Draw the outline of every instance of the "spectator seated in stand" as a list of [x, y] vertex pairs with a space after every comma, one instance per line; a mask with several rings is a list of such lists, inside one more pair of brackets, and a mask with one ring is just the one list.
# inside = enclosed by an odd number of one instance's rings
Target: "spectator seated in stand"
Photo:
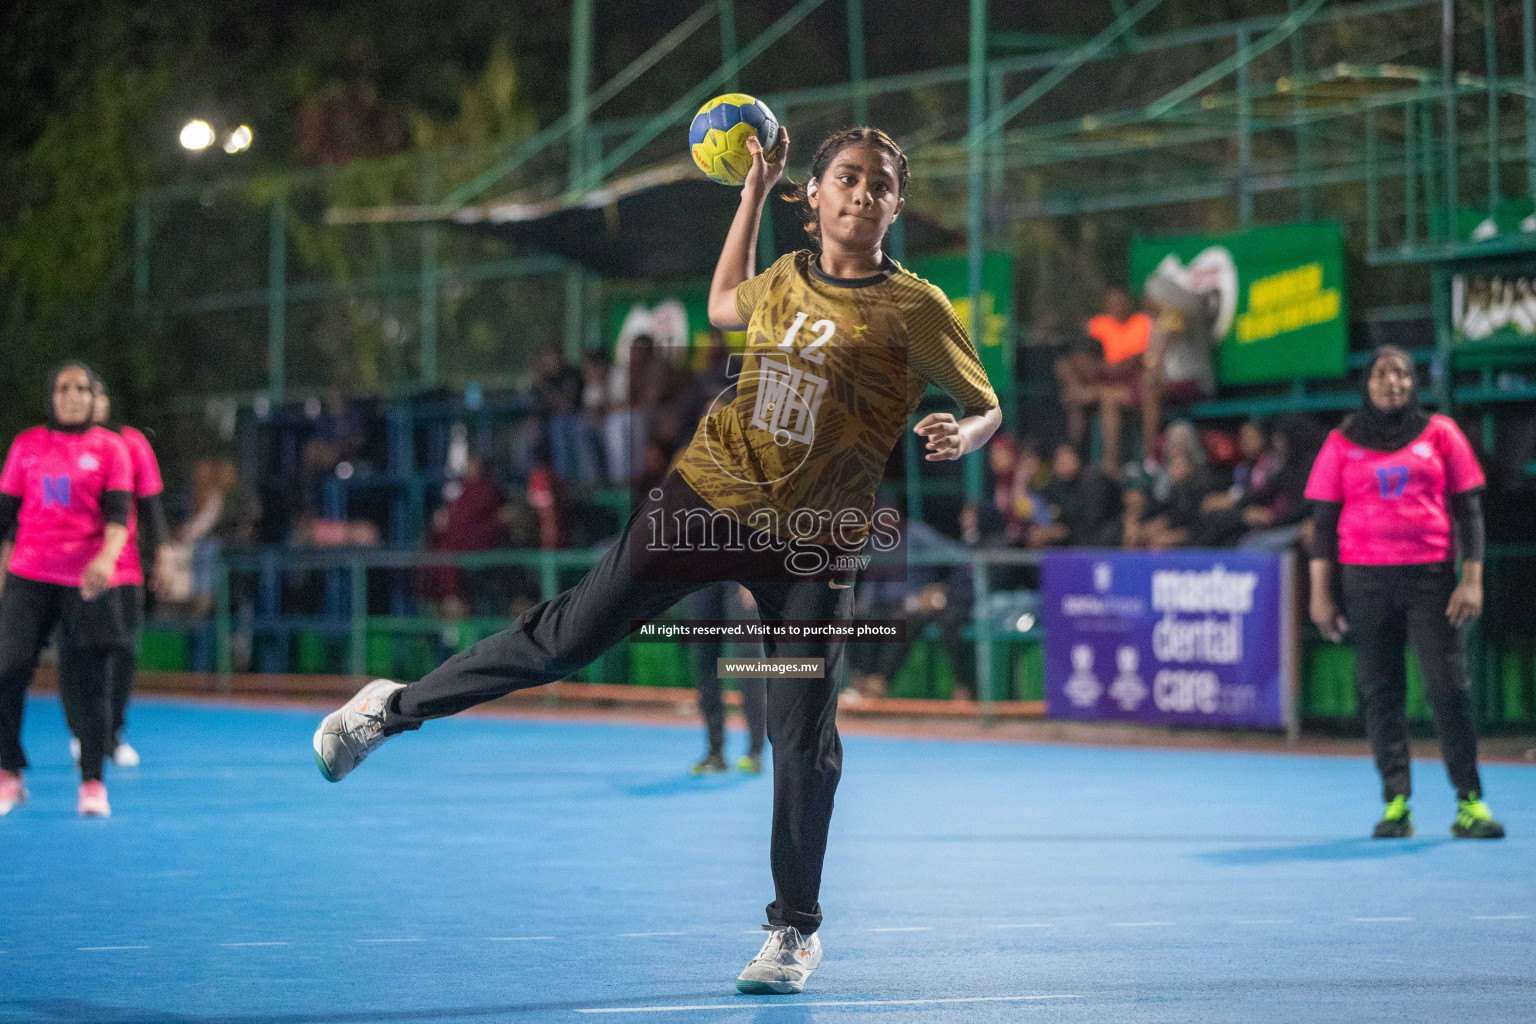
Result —
[[1043, 465], [1033, 438], [1017, 440], [1007, 434], [994, 437], [987, 447], [989, 464], [993, 479], [993, 499], [990, 506], [980, 509], [969, 505], [962, 512], [962, 530], [966, 543], [999, 543], [1012, 546], [1026, 545], [1030, 527], [1050, 525], [1050, 510], [1037, 488]]
[[1216, 489], [1196, 429], [1187, 420], [1171, 423], [1164, 432], [1162, 442], [1162, 465], [1157, 474], [1147, 480], [1145, 488], [1133, 488], [1127, 493], [1122, 542], [1126, 548], [1156, 550], [1191, 546], [1199, 525], [1203, 501]]
[[[508, 538], [507, 525], [510, 510], [504, 503], [501, 491], [478, 456], [469, 455], [463, 477], [448, 482], [444, 487], [445, 502], [433, 514], [427, 548], [436, 551], [471, 552], [494, 550], [506, 546]], [[491, 593], [492, 587], [485, 571], [468, 573], [454, 566], [425, 567], [418, 572], [418, 594], [446, 617], [461, 618], [468, 614], [500, 614], [501, 610]]]
[[1224, 493], [1209, 495], [1203, 504], [1197, 542], [1203, 546], [1239, 546], [1284, 549], [1297, 541], [1305, 528], [1308, 507], [1304, 494], [1307, 477], [1317, 450], [1319, 431], [1311, 420], [1297, 413], [1281, 418], [1271, 432], [1255, 421], [1245, 424], [1238, 440], [1244, 457], [1234, 475], [1233, 487]]
[[1121, 494], [1117, 484], [1097, 468], [1084, 464], [1075, 447], [1069, 440], [1057, 444], [1052, 461], [1052, 480], [1043, 490], [1042, 497], [1050, 513], [1050, 524], [1030, 526], [1026, 533], [1028, 546], [1036, 548], [1054, 546], [1104, 547], [1119, 545], [1121, 530]]
[[1143, 358], [1152, 337], [1152, 321], [1146, 314], [1135, 311], [1129, 293], [1117, 288], [1106, 291], [1104, 312], [1091, 318], [1085, 326], [1086, 337], [1068, 354], [1056, 360], [1054, 370], [1061, 387], [1061, 400], [1067, 416], [1068, 440], [1081, 451], [1086, 441], [1086, 414], [1089, 406], [1098, 406], [1103, 448], [1102, 467], [1111, 476], [1118, 475], [1123, 409], [1139, 403]]

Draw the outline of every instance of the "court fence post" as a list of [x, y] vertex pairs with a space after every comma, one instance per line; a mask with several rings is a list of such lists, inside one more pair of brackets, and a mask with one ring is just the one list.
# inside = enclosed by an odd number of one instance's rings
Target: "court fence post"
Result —
[[972, 568], [973, 592], [973, 626], [975, 649], [975, 673], [979, 720], [984, 725], [994, 724], [996, 717], [994, 708], [992, 651], [989, 609], [990, 586], [988, 562], [978, 553], [970, 556]]
[[232, 692], [232, 651], [230, 595], [230, 569], [228, 561], [221, 554], [215, 565], [215, 648], [216, 688], [219, 693], [227, 695]]
[[348, 666], [349, 673], [354, 676], [366, 675], [367, 669], [367, 585], [366, 566], [360, 556], [353, 556], [349, 561], [350, 580]]

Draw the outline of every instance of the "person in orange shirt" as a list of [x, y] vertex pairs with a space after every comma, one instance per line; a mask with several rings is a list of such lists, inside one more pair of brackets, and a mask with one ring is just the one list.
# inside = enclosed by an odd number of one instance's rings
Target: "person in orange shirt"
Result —
[[1090, 342], [1055, 361], [1055, 373], [1061, 385], [1061, 400], [1067, 414], [1069, 440], [1080, 450], [1084, 440], [1088, 407], [1098, 405], [1103, 443], [1102, 467], [1107, 475], [1119, 476], [1121, 424], [1124, 408], [1139, 404], [1143, 359], [1151, 337], [1153, 323], [1146, 314], [1135, 311], [1130, 295], [1124, 289], [1112, 288], [1105, 293], [1104, 312], [1089, 319], [1085, 329]]

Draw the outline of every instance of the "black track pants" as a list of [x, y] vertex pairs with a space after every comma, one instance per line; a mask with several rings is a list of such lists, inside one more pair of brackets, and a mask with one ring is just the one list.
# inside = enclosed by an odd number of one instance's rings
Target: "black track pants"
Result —
[[1481, 790], [1477, 764], [1477, 738], [1469, 697], [1469, 680], [1463, 638], [1446, 617], [1446, 606], [1458, 580], [1449, 562], [1423, 565], [1377, 566], [1343, 565], [1340, 573], [1345, 609], [1356, 654], [1356, 683], [1362, 715], [1383, 785], [1384, 800], [1411, 795], [1410, 760], [1406, 712], [1406, 649], [1410, 644], [1418, 656], [1449, 779], [1462, 797]]
[[60, 629], [61, 662], [59, 687], [69, 728], [81, 742], [80, 772], [83, 780], [101, 780], [109, 739], [110, 712], [107, 679], [108, 654], [122, 634], [117, 605], [106, 594], [91, 602], [82, 601], [78, 588], [39, 582], [8, 574], [0, 601], [0, 769], [18, 773], [29, 765], [20, 741], [26, 697], [41, 652], [56, 624]]
[[[703, 585], [736, 580], [749, 588], [763, 620], [846, 620], [852, 617], [853, 594], [851, 574], [835, 589], [826, 578], [802, 579], [783, 571], [783, 555], [767, 552], [725, 554], [704, 544], [710, 526], [702, 516], [688, 520], [686, 541], [659, 552], [650, 541], [655, 515], [709, 508], [679, 477], [671, 475], [660, 493], [637, 509], [622, 537], [575, 587], [526, 611], [507, 629], [458, 654], [418, 682], [401, 691], [395, 706], [407, 728], [412, 720], [443, 717], [518, 690], [564, 678], [588, 664], [631, 632], [633, 623], [652, 620]], [[840, 776], [842, 751], [835, 723], [837, 685], [845, 643], [818, 638], [799, 642], [764, 642], [766, 657], [825, 658], [824, 678], [773, 680], [767, 688], [767, 736], [773, 747], [774, 802], [771, 853], [776, 898], [767, 911], [770, 925], [790, 925], [808, 934], [820, 925], [819, 887], [834, 795]]]

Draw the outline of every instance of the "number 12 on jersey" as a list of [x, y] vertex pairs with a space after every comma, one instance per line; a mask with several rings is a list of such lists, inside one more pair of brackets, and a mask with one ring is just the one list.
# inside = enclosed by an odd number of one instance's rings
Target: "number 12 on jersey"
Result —
[[[794, 354], [808, 361], [819, 365], [824, 363], [826, 353], [820, 350], [832, 337], [835, 332], [835, 324], [827, 319], [820, 319], [811, 324], [811, 329], [817, 333], [811, 342]], [[793, 351], [799, 331], [810, 316], [804, 312], [799, 311], [778, 348], [787, 351]]]

